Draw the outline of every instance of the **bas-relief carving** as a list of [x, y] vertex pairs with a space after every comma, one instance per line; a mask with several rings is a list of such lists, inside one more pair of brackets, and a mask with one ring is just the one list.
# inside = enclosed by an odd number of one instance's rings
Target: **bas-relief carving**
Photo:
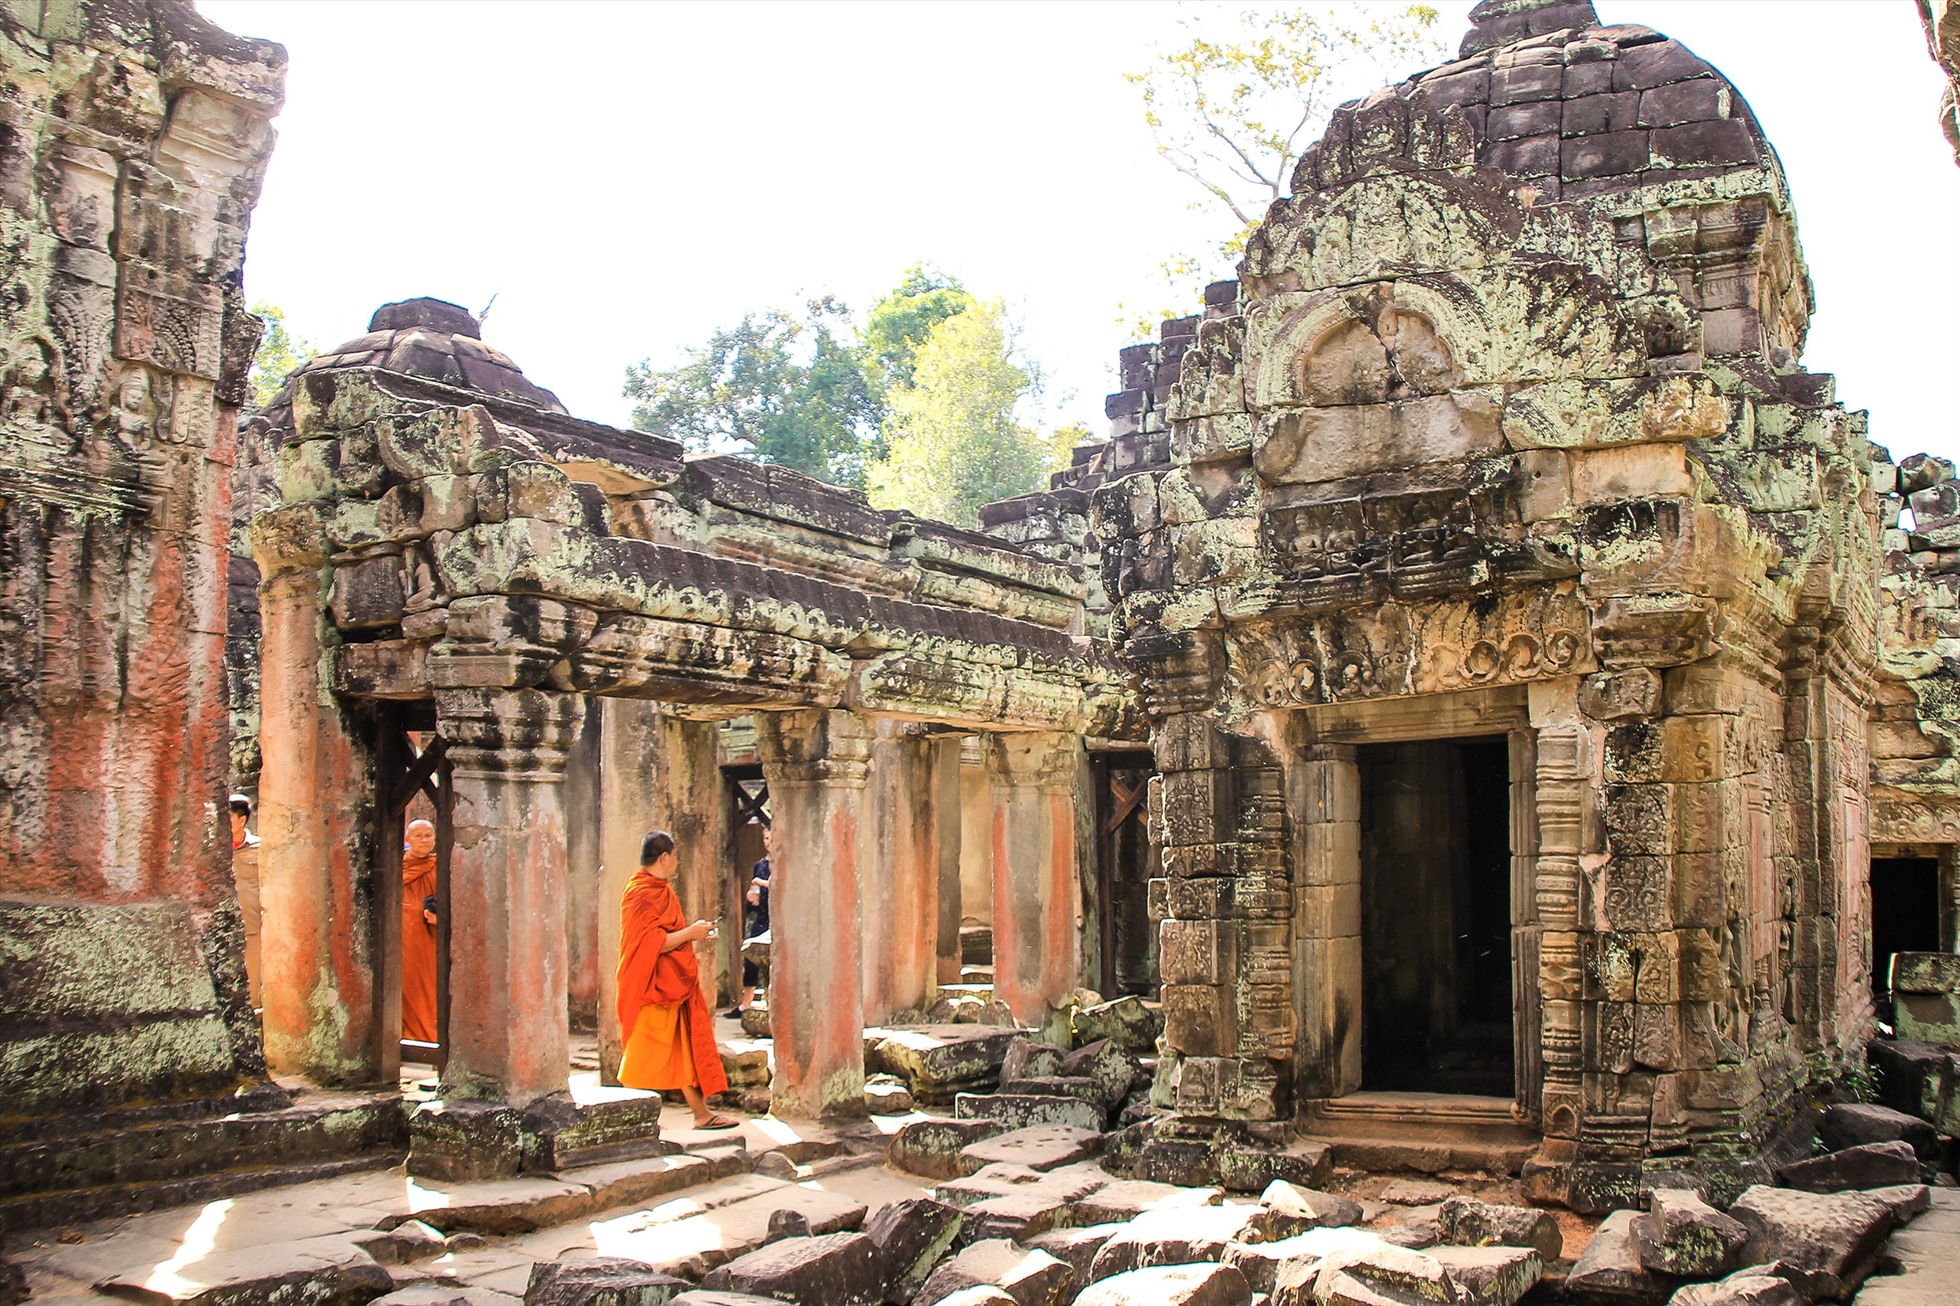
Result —
[[1301, 620], [1250, 622], [1229, 628], [1226, 639], [1233, 679], [1246, 701], [1258, 707], [1298, 706], [1382, 696], [1446, 692], [1576, 674], [1591, 668], [1588, 612], [1571, 585], [1489, 603], [1463, 600], [1417, 604], [1387, 603], [1376, 609]]

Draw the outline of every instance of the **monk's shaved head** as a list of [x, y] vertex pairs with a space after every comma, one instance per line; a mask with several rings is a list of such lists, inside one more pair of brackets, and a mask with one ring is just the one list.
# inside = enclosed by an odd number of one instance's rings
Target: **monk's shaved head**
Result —
[[417, 819], [409, 823], [407, 827], [408, 831], [414, 831], [419, 828], [426, 829], [433, 832], [434, 828], [433, 823], [425, 819]]

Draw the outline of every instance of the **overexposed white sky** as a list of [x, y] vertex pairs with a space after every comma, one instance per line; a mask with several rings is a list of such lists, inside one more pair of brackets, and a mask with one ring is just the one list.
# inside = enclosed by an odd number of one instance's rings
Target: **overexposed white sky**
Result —
[[[1228, 224], [1190, 210], [1197, 191], [1156, 157], [1128, 73], [1146, 65], [1153, 41], [1176, 42], [1180, 7], [1167, 3], [661, 3], [489, 0], [201, 0], [201, 12], [233, 32], [283, 41], [292, 57], [281, 135], [248, 244], [247, 293], [283, 306], [294, 331], [323, 347], [360, 334], [378, 304], [428, 294], [478, 309], [497, 296], [484, 335], [582, 417], [624, 425], [623, 371], [642, 357], [672, 367], [685, 348], [748, 312], [832, 292], [861, 312], [920, 258], [957, 275], [978, 295], [1005, 298], [1049, 377], [1051, 421], [1081, 420], [1099, 434], [1115, 351], [1128, 342], [1117, 315], [1159, 300], [1153, 270], [1165, 256], [1216, 241]], [[1735, 81], [1776, 143], [1792, 183], [1818, 306], [1805, 364], [1838, 374], [1840, 399], [1872, 413], [1871, 437], [1899, 456], [1922, 449], [1960, 457], [1960, 174], [1935, 122], [1942, 84], [1908, 0], [1596, 0], [1603, 22], [1644, 22], [1682, 40]], [[1468, 0], [1446, 0], [1437, 31], [1450, 54], [1465, 28]], [[1392, 79], [1362, 71], [1355, 94]]]

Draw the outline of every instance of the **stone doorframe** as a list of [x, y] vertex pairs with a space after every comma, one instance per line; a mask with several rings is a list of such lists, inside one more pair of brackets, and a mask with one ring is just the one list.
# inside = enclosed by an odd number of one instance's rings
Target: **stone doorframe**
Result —
[[[1511, 891], [1515, 1104], [1521, 1119], [1539, 1125], [1547, 1036], [1540, 987], [1543, 860], [1558, 862], [1551, 881], [1573, 884], [1576, 904], [1576, 831], [1547, 831], [1539, 792], [1562, 777], [1546, 774], [1546, 762], [1572, 750], [1543, 746], [1543, 729], [1534, 728], [1533, 695], [1522, 685], [1449, 694], [1341, 703], [1293, 709], [1274, 714], [1290, 812], [1290, 855], [1296, 888], [1293, 918], [1294, 1016], [1298, 1033], [1293, 1067], [1295, 1108], [1362, 1089], [1363, 966], [1360, 899], [1360, 791], [1355, 749], [1360, 745], [1502, 735], [1510, 741]], [[1570, 841], [1572, 855], [1548, 851]]]

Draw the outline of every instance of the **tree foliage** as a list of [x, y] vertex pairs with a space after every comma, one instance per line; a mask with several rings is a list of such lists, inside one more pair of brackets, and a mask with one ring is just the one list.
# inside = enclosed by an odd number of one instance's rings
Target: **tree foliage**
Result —
[[1234, 222], [1214, 249], [1174, 256], [1161, 267], [1164, 278], [1191, 305], [1204, 282], [1221, 276], [1243, 253], [1247, 239], [1273, 201], [1287, 195], [1298, 156], [1320, 134], [1356, 60], [1366, 62], [1386, 77], [1441, 52], [1432, 32], [1438, 12], [1425, 3], [1388, 11], [1353, 6], [1316, 11], [1303, 8], [1241, 10], [1231, 25], [1217, 31], [1212, 10], [1199, 10], [1179, 20], [1188, 40], [1173, 50], [1159, 47], [1150, 66], [1128, 77], [1139, 89], [1158, 155], [1204, 192], [1197, 206]]
[[868, 315], [862, 343], [866, 375], [882, 404], [894, 389], [912, 384], [914, 376], [914, 355], [934, 327], [943, 321], [966, 310], [976, 302], [958, 280], [922, 263], [909, 268], [898, 286], [874, 303]]
[[844, 333], [850, 326], [849, 310], [831, 297], [810, 301], [800, 316], [777, 310], [748, 314], [735, 327], [715, 331], [704, 345], [688, 350], [686, 363], [672, 370], [657, 371], [645, 360], [628, 368], [625, 394], [634, 400], [633, 425], [678, 439], [695, 452], [740, 453], [840, 484], [860, 484], [866, 463], [880, 452], [876, 440], [876, 404], [855, 344]]
[[1033, 370], [1016, 359], [1004, 308], [999, 301], [977, 302], [933, 325], [913, 355], [912, 380], [893, 389], [889, 400], [888, 455], [870, 468], [869, 487], [872, 503], [962, 525], [975, 525], [980, 505], [1043, 488], [1057, 460], [1055, 448], [1060, 438], [1074, 438], [1075, 429], [1048, 438], [1017, 420], [1016, 410], [1037, 381]]
[[679, 439], [692, 451], [734, 453], [801, 471], [831, 483], [868, 489], [875, 504], [971, 526], [981, 504], [1039, 488], [1088, 432], [1075, 426], [1045, 436], [1016, 420], [1017, 409], [1040, 389], [1040, 369], [1019, 354], [1002, 304], [976, 300], [955, 277], [918, 263], [870, 309], [861, 331], [854, 331], [850, 312], [832, 297], [811, 301], [800, 316], [780, 311], [750, 313], [737, 326], [716, 331], [678, 367], [658, 371], [646, 360], [628, 369], [625, 393], [634, 400], [633, 425]]
[[284, 310], [262, 299], [252, 305], [251, 311], [264, 321], [264, 331], [248, 375], [251, 411], [262, 411], [270, 405], [292, 371], [313, 358], [319, 351], [309, 342], [292, 334], [287, 325]]

